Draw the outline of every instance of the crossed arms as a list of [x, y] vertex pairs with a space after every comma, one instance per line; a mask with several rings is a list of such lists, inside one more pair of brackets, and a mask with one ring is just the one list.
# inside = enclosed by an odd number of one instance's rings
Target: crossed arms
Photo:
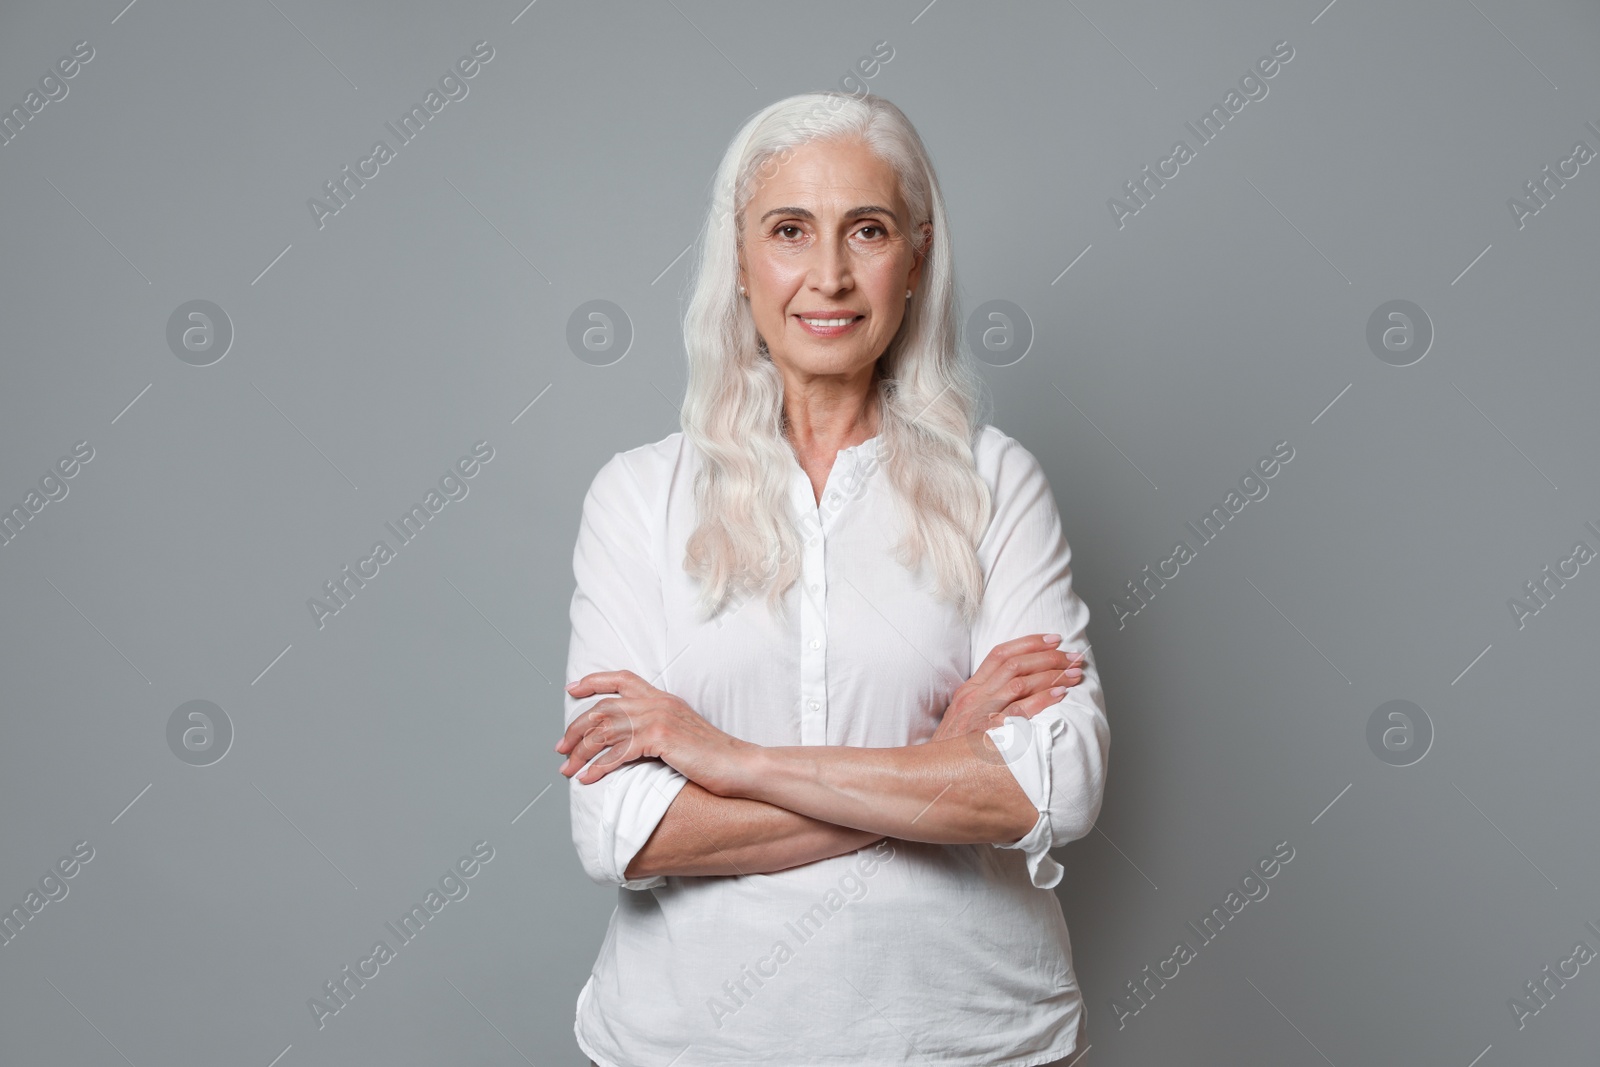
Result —
[[1084, 657], [1059, 650], [1061, 634], [1027, 636], [997, 646], [956, 694], [933, 739], [926, 744], [887, 748], [832, 746], [764, 747], [743, 742], [713, 727], [684, 703], [627, 671], [595, 672], [568, 687], [573, 698], [617, 692], [573, 719], [556, 750], [569, 755], [560, 770], [571, 777], [595, 760], [578, 780], [588, 786], [635, 759], [658, 758], [688, 778], [624, 873], [628, 881], [658, 876], [768, 873], [852, 851], [885, 836], [943, 843], [1013, 843], [1032, 830], [1040, 814], [987, 732], [1014, 714], [1029, 718], [1055, 703], [1082, 679]]
[[[980, 551], [987, 587], [972, 634], [973, 660], [995, 645], [925, 744], [873, 749], [815, 745], [764, 748], [720, 732], [677, 697], [652, 687], [670, 661], [662, 598], [663, 552], [653, 517], [663, 512], [664, 478], [635, 474], [653, 456], [643, 450], [618, 454], [598, 472], [586, 497], [573, 559], [572, 639], [569, 651], [566, 732], [559, 744], [571, 784], [573, 839], [585, 871], [597, 883], [644, 889], [663, 884], [666, 876], [769, 873], [852, 851], [884, 836], [936, 843], [984, 843], [1024, 851], [1034, 886], [1053, 887], [1063, 873], [1048, 849], [1086, 835], [1099, 815], [1110, 737], [1098, 677], [1086, 638], [1088, 609], [1072, 590], [1069, 549], [1048, 482], [1033, 455], [1008, 438], [995, 460], [996, 507]], [[1037, 631], [1058, 631], [1062, 638], [1047, 648], [1054, 660]]]

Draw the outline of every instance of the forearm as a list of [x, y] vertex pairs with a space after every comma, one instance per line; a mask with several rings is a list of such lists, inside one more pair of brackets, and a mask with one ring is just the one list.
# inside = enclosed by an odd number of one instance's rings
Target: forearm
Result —
[[762, 801], [817, 820], [888, 837], [945, 844], [1010, 843], [1020, 840], [1034, 825], [1039, 814], [987, 735], [977, 734], [917, 745], [889, 748], [827, 746], [752, 747], [746, 770], [734, 791], [737, 796]]
[[630, 862], [625, 873], [629, 879], [666, 875], [702, 876], [769, 873], [854, 851], [879, 839], [884, 834], [828, 823], [760, 800], [719, 796], [690, 781], [682, 787], [649, 839]]

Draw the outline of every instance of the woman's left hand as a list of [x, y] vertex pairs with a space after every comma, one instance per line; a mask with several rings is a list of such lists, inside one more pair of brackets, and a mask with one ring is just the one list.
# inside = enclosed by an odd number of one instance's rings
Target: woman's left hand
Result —
[[[722, 796], [733, 795], [756, 747], [714, 727], [680, 698], [652, 686], [629, 670], [590, 673], [571, 685], [566, 692], [579, 699], [598, 693], [618, 693], [618, 697], [602, 700], [573, 720], [555, 750], [568, 756], [559, 771], [569, 777], [582, 771], [577, 780], [590, 785], [619, 767], [634, 760], [656, 756], [705, 789]], [[584, 764], [607, 748], [606, 754], [585, 771]]]

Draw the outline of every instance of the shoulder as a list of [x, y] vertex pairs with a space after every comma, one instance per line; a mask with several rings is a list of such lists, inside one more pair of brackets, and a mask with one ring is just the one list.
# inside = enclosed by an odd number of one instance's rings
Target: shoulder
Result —
[[680, 430], [654, 442], [615, 453], [597, 472], [591, 484], [591, 490], [616, 490], [630, 483], [648, 495], [668, 479], [684, 457], [686, 450], [686, 436]]
[[587, 495], [601, 504], [649, 511], [661, 499], [686, 455], [686, 437], [680, 430], [668, 435], [660, 440], [615, 453], [600, 468], [592, 478]]
[[981, 550], [997, 551], [1003, 545], [1049, 544], [1059, 540], [1062, 521], [1055, 497], [1042, 465], [1034, 454], [1019, 441], [989, 424], [981, 426], [974, 450], [978, 471], [990, 488], [993, 504], [989, 525], [981, 542]]
[[1041, 486], [1048, 490], [1048, 483], [1042, 465], [1034, 454], [1019, 441], [993, 425], [985, 423], [980, 426], [974, 441], [974, 461], [978, 472], [997, 495], [1010, 495], [1021, 489], [1037, 490]]

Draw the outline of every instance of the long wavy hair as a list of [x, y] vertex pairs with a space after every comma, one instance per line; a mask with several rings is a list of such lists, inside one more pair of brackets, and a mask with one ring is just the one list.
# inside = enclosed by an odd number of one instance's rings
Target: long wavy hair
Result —
[[[975, 467], [973, 448], [981, 423], [982, 380], [961, 344], [947, 213], [929, 155], [912, 123], [900, 109], [881, 97], [826, 91], [799, 94], [773, 103], [751, 117], [733, 138], [716, 172], [711, 207], [702, 231], [684, 327], [689, 372], [681, 427], [702, 458], [694, 487], [699, 521], [686, 545], [685, 571], [700, 580], [699, 607], [709, 619], [730, 600], [765, 590], [770, 612], [800, 575], [800, 540], [789, 495], [795, 455], [784, 432], [783, 381], [737, 288], [744, 211], [759, 182], [774, 173], [799, 146], [816, 141], [859, 140], [894, 170], [909, 214], [912, 244], [925, 258], [919, 283], [900, 327], [873, 369], [879, 416], [878, 462], [894, 490], [908, 532], [896, 549], [901, 564], [914, 571], [931, 559], [940, 597], [954, 604], [970, 625], [982, 599], [984, 579], [975, 549], [991, 518], [991, 493]], [[922, 226], [931, 222], [931, 246]]]

